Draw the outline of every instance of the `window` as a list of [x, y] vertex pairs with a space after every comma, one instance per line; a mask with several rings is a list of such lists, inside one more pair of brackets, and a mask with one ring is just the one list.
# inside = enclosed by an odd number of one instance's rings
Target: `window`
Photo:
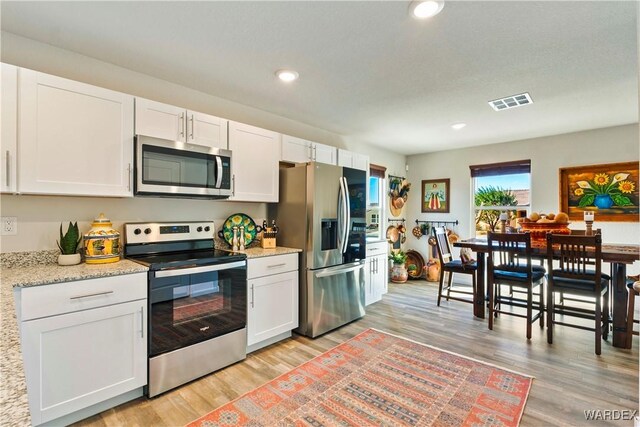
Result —
[[385, 198], [383, 193], [385, 186], [385, 176], [386, 168], [372, 164], [370, 166], [370, 174], [368, 190], [367, 223], [367, 237], [382, 238], [381, 231], [382, 214], [384, 211], [384, 202]]
[[515, 226], [515, 218], [528, 215], [530, 206], [530, 190], [531, 186], [530, 171], [530, 160], [520, 160], [520, 161], [470, 166], [473, 196], [473, 214], [475, 219], [477, 236], [485, 235], [488, 231], [496, 229], [500, 222], [500, 213], [507, 213], [508, 217], [507, 225]]

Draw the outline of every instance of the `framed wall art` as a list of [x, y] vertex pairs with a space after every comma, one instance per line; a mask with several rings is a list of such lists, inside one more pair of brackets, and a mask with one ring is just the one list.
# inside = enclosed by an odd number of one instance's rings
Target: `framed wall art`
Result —
[[450, 213], [450, 178], [443, 179], [422, 180], [421, 190], [422, 188], [421, 209], [423, 213]]
[[639, 222], [639, 177], [638, 162], [621, 163], [593, 165], [565, 168], [559, 169], [560, 210], [567, 213], [570, 220], [583, 221], [585, 211], [594, 213], [595, 221]]

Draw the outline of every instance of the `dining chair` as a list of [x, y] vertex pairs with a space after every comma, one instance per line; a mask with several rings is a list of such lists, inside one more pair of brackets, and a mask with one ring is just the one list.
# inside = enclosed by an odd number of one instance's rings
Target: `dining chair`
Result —
[[[571, 229], [571, 235], [579, 235], [583, 236], [587, 235], [587, 230], [577, 229]], [[559, 296], [559, 300], [560, 304], [564, 304], [565, 296], [563, 292], [560, 291], [558, 292]], [[579, 299], [574, 299], [570, 297], [565, 298], [570, 301], [572, 301], [583, 302], [585, 300]], [[601, 229], [599, 228], [594, 230], [593, 229], [594, 234], [598, 234], [602, 235]], [[611, 304], [611, 297], [610, 299], [610, 306]]]
[[[477, 264], [475, 261], [467, 263], [463, 263], [460, 259], [453, 259], [451, 247], [445, 227], [434, 227], [436, 241], [436, 245], [441, 267], [440, 272], [437, 305], [440, 306], [442, 296], [444, 291], [446, 291], [446, 301], [453, 300], [470, 303], [473, 303], [477, 284], [476, 271], [477, 273]], [[463, 289], [459, 286], [453, 287], [453, 273], [459, 273], [471, 275], [472, 281], [472, 291]], [[451, 296], [451, 293], [472, 296], [470, 298]], [[448, 273], [448, 279], [446, 287], [444, 285], [444, 275]]]
[[634, 281], [630, 280], [627, 284], [628, 296], [627, 323], [626, 331], [627, 333], [626, 348], [632, 348], [632, 341], [633, 335], [640, 335], [638, 331], [634, 330], [634, 324], [640, 323], [638, 319], [634, 319], [635, 307], [635, 297], [640, 296], [640, 281]]
[[[581, 235], [569, 235], [547, 234], [547, 260], [549, 266], [553, 266], [553, 259], [559, 259], [558, 268], [549, 268], [548, 279], [547, 326], [547, 343], [553, 343], [553, 329], [556, 324], [586, 330], [595, 331], [595, 351], [596, 355], [601, 355], [601, 338], [607, 339], [609, 324], [609, 276], [601, 272], [602, 256], [601, 252], [602, 236], [598, 234], [589, 236]], [[556, 293], [566, 293], [577, 296], [594, 298], [595, 302], [595, 310], [583, 308], [577, 305], [568, 306], [566, 296], [562, 304], [556, 306], [554, 297]], [[564, 321], [564, 316], [595, 320], [594, 328]], [[563, 315], [563, 322], [555, 319], [555, 314]]]
[[[545, 273], [544, 269], [538, 268], [534, 269], [532, 263], [531, 237], [529, 233], [498, 233], [488, 232], [487, 280], [489, 289], [489, 329], [493, 330], [494, 318], [500, 313], [525, 318], [527, 322], [526, 329], [527, 340], [532, 338], [532, 324], [539, 319], [540, 328], [544, 328], [544, 281]], [[502, 285], [512, 287], [526, 294], [526, 298], [517, 297], [512, 294], [508, 297], [501, 295], [500, 289]], [[526, 315], [512, 310], [503, 310], [502, 304], [517, 307], [526, 308]], [[538, 301], [534, 301], [534, 289], [539, 288]], [[534, 310], [538, 312], [534, 315]]]

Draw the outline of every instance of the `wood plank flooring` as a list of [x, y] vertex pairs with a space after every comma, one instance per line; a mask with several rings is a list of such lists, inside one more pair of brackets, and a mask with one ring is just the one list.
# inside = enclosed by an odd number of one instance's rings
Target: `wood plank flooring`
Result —
[[594, 355], [594, 336], [592, 332], [559, 326], [554, 329], [554, 345], [547, 345], [545, 331], [534, 325], [532, 340], [526, 341], [524, 319], [504, 315], [496, 320], [493, 332], [488, 330], [486, 320], [473, 318], [471, 304], [444, 300], [440, 308], [436, 306], [437, 285], [424, 281], [411, 281], [405, 284], [391, 284], [382, 301], [369, 306], [365, 317], [314, 340], [295, 335], [291, 338], [250, 354], [246, 360], [190, 383], [153, 399], [140, 398], [79, 422], [76, 426], [181, 426], [280, 375], [369, 328], [375, 328], [536, 377], [522, 419], [521, 426], [562, 425], [633, 425], [628, 421], [608, 422], [598, 421], [586, 422], [584, 410], [638, 410], [638, 337], [634, 338], [633, 350], [625, 350], [612, 347], [610, 341], [603, 343], [601, 356]]

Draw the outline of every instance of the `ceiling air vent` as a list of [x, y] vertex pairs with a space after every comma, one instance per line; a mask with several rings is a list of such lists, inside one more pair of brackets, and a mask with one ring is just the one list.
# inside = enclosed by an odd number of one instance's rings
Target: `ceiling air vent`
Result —
[[522, 106], [527, 105], [533, 103], [533, 101], [528, 93], [521, 93], [523, 94], [514, 95], [495, 100], [489, 101], [490, 106], [496, 111], [499, 111]]

